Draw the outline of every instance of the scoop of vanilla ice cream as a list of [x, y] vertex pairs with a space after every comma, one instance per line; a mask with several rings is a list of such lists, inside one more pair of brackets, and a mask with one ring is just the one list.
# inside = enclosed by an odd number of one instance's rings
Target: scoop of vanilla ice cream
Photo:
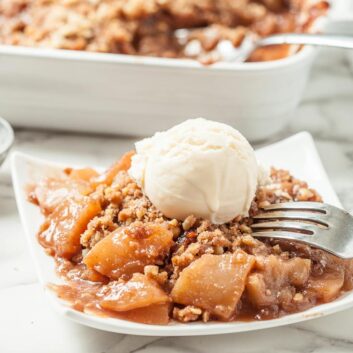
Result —
[[158, 132], [153, 137], [145, 139], [136, 143], [136, 153], [133, 157], [129, 174], [142, 188], [144, 192], [153, 204], [167, 217], [182, 220], [191, 214], [207, 219], [216, 224], [226, 223], [239, 215], [247, 215], [257, 187], [258, 173], [258, 167], [254, 151], [246, 139], [236, 130], [228, 125], [200, 118], [186, 121], [164, 132]]

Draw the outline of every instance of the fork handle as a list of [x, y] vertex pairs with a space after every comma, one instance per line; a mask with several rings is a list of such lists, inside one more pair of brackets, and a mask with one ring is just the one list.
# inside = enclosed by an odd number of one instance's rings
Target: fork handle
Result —
[[309, 45], [331, 47], [341, 48], [348, 49], [353, 49], [353, 36], [349, 35], [320, 34], [290, 33], [285, 34], [278, 34], [269, 36], [259, 40], [256, 45], [260, 47], [272, 45], [287, 44], [292, 44]]

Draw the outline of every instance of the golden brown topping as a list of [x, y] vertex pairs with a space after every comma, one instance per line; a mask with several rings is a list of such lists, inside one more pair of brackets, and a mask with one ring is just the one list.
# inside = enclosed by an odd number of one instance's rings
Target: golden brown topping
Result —
[[181, 309], [176, 307], [174, 307], [173, 312], [173, 318], [181, 322], [188, 322], [195, 321], [199, 319], [203, 312], [201, 309], [191, 305], [189, 305]]
[[147, 277], [152, 279], [154, 280], [161, 285], [163, 285], [167, 282], [168, 278], [168, 273], [165, 271], [159, 272], [159, 267], [155, 265], [148, 265], [144, 267], [144, 273]]
[[196, 221], [196, 217], [192, 215], [189, 216], [183, 221], [182, 226], [185, 231], [186, 231], [193, 227]]
[[[309, 31], [315, 19], [327, 13], [328, 5], [326, 1], [319, 1], [314, 4], [309, 4], [305, 1], [258, 0], [260, 1], [240, 0], [233, 1], [225, 0], [103, 0], [96, 1], [77, 0], [1, 0], [0, 5], [0, 42], [4, 44], [116, 53], [135, 55], [146, 55], [172, 58], [187, 57], [195, 58], [206, 64], [211, 64], [223, 58], [217, 51], [217, 45], [223, 41], [229, 41], [235, 46], [239, 46], [247, 33], [263, 36], [273, 33]], [[279, 46], [271, 48], [261, 48], [254, 53], [250, 60], [273, 60], [284, 57], [290, 54], [288, 46]], [[176, 38], [175, 29], [186, 28], [190, 29], [190, 36], [183, 41]], [[196, 43], [197, 50], [189, 48]]]

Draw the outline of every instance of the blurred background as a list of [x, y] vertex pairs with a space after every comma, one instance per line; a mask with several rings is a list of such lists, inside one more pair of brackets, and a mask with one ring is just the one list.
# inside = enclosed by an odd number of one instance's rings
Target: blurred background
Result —
[[[17, 127], [137, 136], [148, 135], [157, 130], [162, 130], [182, 121], [187, 118], [200, 116], [225, 122], [235, 126], [253, 142], [269, 141], [294, 131], [305, 129], [322, 136], [334, 132], [326, 128], [330, 123], [335, 124], [335, 135], [347, 134], [350, 129], [349, 115], [352, 110], [350, 95], [352, 90], [353, 54], [346, 50], [330, 49], [320, 49], [314, 53], [309, 47], [298, 54], [283, 60], [246, 64], [219, 63], [212, 67], [205, 67], [197, 62], [174, 59], [170, 61], [159, 58], [90, 53], [79, 51], [72, 52], [11, 46], [0, 46], [0, 115]], [[353, 33], [353, 5], [351, 0], [333, 0], [326, 20], [318, 22], [318, 29], [331, 33]], [[313, 100], [321, 104], [312, 105]], [[314, 69], [310, 71], [314, 59]]]

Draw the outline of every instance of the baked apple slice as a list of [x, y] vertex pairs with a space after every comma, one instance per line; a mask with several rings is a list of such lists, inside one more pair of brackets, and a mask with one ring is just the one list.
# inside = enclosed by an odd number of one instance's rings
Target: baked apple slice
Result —
[[316, 298], [320, 301], [325, 303], [331, 301], [335, 299], [339, 296], [341, 290], [344, 284], [344, 271], [339, 271], [335, 272], [329, 273], [324, 273], [323, 275], [316, 277], [310, 278], [308, 285], [308, 291], [315, 293]]
[[107, 185], [111, 185], [114, 180], [114, 179], [118, 173], [122, 171], [126, 171], [130, 168], [131, 164], [131, 158], [134, 154], [136, 152], [132, 151], [128, 151], [130, 152], [125, 153], [120, 160], [115, 163], [108, 169], [105, 172], [91, 180], [93, 187], [97, 187], [99, 185], [103, 184]]
[[105, 309], [119, 312], [146, 307], [151, 305], [168, 303], [170, 300], [168, 296], [160, 287], [156, 281], [140, 273], [135, 273], [129, 281], [125, 282], [119, 282], [113, 281], [103, 288], [104, 292], [103, 298], [100, 302], [100, 306]]
[[103, 298], [99, 304], [104, 309], [118, 313], [119, 318], [136, 322], [151, 324], [168, 324], [169, 318], [170, 298], [161, 288], [156, 281], [140, 273], [135, 273], [129, 281], [125, 282], [110, 282], [103, 290]]
[[144, 266], [149, 265], [156, 264], [163, 261], [173, 243], [173, 236], [171, 231], [161, 225], [151, 224], [147, 223], [145, 224], [139, 223], [124, 227], [119, 228], [97, 243], [88, 253], [83, 260], [87, 267], [94, 269], [102, 274], [114, 279], [118, 279], [122, 276], [129, 277], [136, 272], [143, 272]]
[[311, 269], [311, 260], [297, 257], [286, 260], [274, 255], [271, 255], [263, 258], [259, 257], [257, 259], [257, 271], [251, 274], [248, 278], [246, 287], [249, 301], [256, 307], [260, 307], [281, 304], [281, 297], [280, 293], [288, 289], [290, 292], [292, 287], [303, 287], [307, 282], [309, 278]]
[[173, 288], [171, 294], [173, 300], [177, 303], [187, 305], [193, 305], [208, 311], [213, 315], [223, 320], [229, 320], [233, 316], [238, 302], [244, 290], [247, 277], [253, 266], [255, 261], [254, 257], [240, 250], [233, 254], [214, 255], [206, 254], [192, 263], [182, 271]]
[[71, 180], [80, 181], [90, 182], [93, 178], [95, 178], [99, 176], [99, 173], [95, 170], [91, 168], [87, 168], [75, 169], [68, 168], [70, 169], [66, 169], [65, 171]]
[[53, 212], [57, 206], [64, 201], [67, 197], [71, 197], [76, 196], [76, 197], [89, 195], [93, 190], [89, 183], [84, 180], [79, 180], [65, 177], [63, 178], [46, 178], [42, 180], [36, 185], [33, 188], [33, 189], [29, 195], [30, 200], [35, 203], [38, 204], [43, 214], [47, 215]]
[[89, 221], [101, 212], [101, 206], [98, 200], [85, 196], [87, 197], [75, 197], [65, 198], [46, 219], [42, 225], [38, 234], [38, 239], [41, 245], [46, 248], [54, 255], [68, 259], [77, 254], [81, 247], [80, 244], [80, 236], [87, 227]]
[[124, 312], [119, 312], [117, 316], [119, 318], [125, 320], [147, 324], [158, 325], [164, 325], [168, 324], [169, 320], [169, 316], [170, 304], [168, 303], [164, 303], [162, 304], [155, 304], [145, 307], [135, 309]]

